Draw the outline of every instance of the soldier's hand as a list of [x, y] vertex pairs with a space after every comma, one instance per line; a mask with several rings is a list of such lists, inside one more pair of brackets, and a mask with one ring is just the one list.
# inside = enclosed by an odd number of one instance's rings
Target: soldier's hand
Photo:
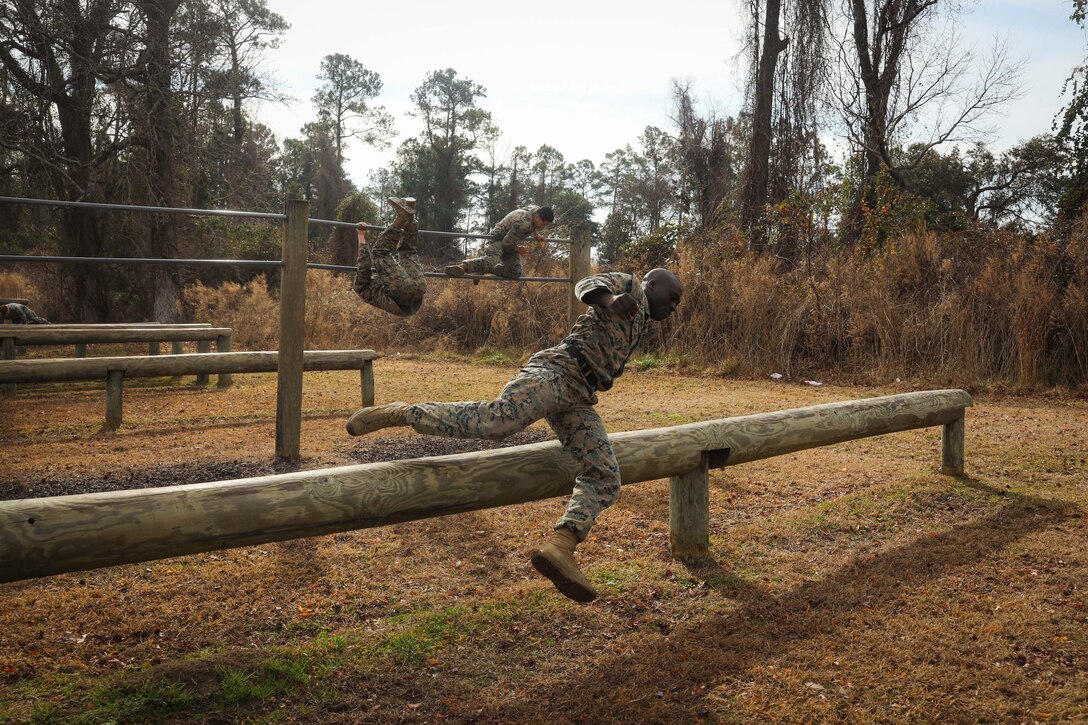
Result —
[[610, 300], [606, 300], [602, 305], [609, 313], [617, 316], [625, 320], [630, 320], [634, 318], [638, 311], [638, 304], [630, 294], [625, 293], [617, 296], [612, 296]]
[[534, 236], [537, 242], [543, 242], [545, 241], [545, 237], [539, 232], [534, 232]]

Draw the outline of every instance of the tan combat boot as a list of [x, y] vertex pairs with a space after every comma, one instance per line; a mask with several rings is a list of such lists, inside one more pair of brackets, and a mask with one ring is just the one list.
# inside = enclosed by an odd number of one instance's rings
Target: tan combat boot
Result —
[[464, 266], [458, 264], [458, 265], [446, 265], [443, 270], [446, 275], [456, 277], [463, 277], [466, 273]]
[[361, 408], [352, 415], [347, 424], [347, 430], [350, 435], [358, 436], [385, 428], [408, 425], [406, 414], [409, 406], [403, 402], [393, 402], [387, 404]]
[[549, 540], [530, 555], [531, 563], [538, 572], [549, 579], [564, 596], [579, 602], [592, 602], [597, 596], [597, 592], [581, 572], [572, 556], [578, 541], [576, 534], [569, 528], [564, 526], [555, 530]]
[[388, 225], [387, 229], [391, 230], [403, 228], [415, 218], [415, 207], [416, 199], [409, 197], [405, 198], [393, 197], [388, 197], [387, 200], [396, 212], [396, 216], [393, 222]]

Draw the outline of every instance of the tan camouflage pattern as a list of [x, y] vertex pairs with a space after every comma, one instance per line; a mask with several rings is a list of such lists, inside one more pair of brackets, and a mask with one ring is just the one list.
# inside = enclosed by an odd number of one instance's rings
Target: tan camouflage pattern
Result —
[[425, 403], [410, 405], [406, 414], [408, 423], [419, 433], [448, 437], [499, 440], [522, 430], [537, 420], [545, 418], [563, 446], [580, 464], [581, 468], [565, 512], [555, 524], [555, 528], [568, 527], [583, 541], [602, 510], [615, 503], [620, 491], [619, 468], [603, 422], [593, 407], [595, 398], [582, 382], [572, 379], [569, 364], [558, 364], [538, 354], [533, 356], [515, 379], [508, 383], [495, 400], [451, 403]]
[[[509, 213], [491, 229], [490, 234], [502, 238], [488, 241], [484, 244], [482, 256], [465, 260], [460, 264], [468, 274], [494, 274], [513, 279], [522, 277], [522, 265], [517, 249], [517, 243], [533, 234], [535, 230], [532, 219], [540, 207], [532, 204]], [[500, 269], [496, 270], [498, 264], [502, 265]]]
[[418, 224], [413, 220], [403, 229], [384, 230], [375, 242], [360, 245], [357, 261], [357, 272], [353, 286], [354, 291], [366, 302], [382, 310], [398, 316], [406, 317], [415, 314], [421, 307], [426, 289], [426, 279], [417, 255]]

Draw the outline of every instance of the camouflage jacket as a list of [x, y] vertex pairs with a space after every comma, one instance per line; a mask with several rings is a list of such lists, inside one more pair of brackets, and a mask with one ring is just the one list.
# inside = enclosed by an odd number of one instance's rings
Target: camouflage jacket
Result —
[[539, 210], [540, 206], [530, 205], [523, 208], [517, 209], [509, 213], [490, 230], [491, 235], [501, 236], [501, 239], [492, 244], [512, 245], [528, 237], [535, 231], [532, 219], [535, 213]]
[[14, 324], [21, 324], [36, 323], [41, 324], [47, 321], [39, 317], [34, 311], [27, 306], [19, 303], [8, 303], [2, 306], [7, 309], [4, 318], [5, 321], [9, 320]]
[[584, 301], [587, 294], [599, 289], [606, 289], [614, 295], [631, 294], [638, 306], [638, 311], [632, 320], [625, 320], [597, 306], [591, 306], [577, 320], [572, 330], [560, 344], [533, 356], [537, 363], [545, 359], [582, 379], [592, 391], [609, 390], [615, 379], [622, 375], [626, 363], [641, 341], [649, 326], [650, 320], [648, 302], [642, 289], [640, 278], [629, 274], [613, 272], [593, 276], [580, 280], [575, 287], [576, 296]]

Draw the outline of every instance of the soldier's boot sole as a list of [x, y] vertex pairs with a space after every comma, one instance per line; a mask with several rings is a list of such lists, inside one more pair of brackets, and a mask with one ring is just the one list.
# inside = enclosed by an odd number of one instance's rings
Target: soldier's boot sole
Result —
[[461, 265], [447, 265], [443, 270], [446, 275], [456, 277], [463, 277], [466, 273], [465, 268]]
[[349, 434], [353, 436], [359, 436], [384, 428], [408, 425], [406, 414], [409, 405], [403, 402], [394, 402], [382, 405], [365, 407], [358, 410], [350, 417], [346, 427]]
[[404, 227], [414, 220], [415, 216], [415, 199], [411, 198], [388, 197], [387, 200], [393, 208], [396, 214], [394, 222], [388, 226], [389, 229], [399, 229]]
[[583, 603], [591, 602], [597, 598], [597, 592], [581, 572], [572, 556], [550, 542], [543, 545], [531, 555], [530, 560], [535, 569], [542, 575], [550, 580], [559, 592], [570, 599]]

